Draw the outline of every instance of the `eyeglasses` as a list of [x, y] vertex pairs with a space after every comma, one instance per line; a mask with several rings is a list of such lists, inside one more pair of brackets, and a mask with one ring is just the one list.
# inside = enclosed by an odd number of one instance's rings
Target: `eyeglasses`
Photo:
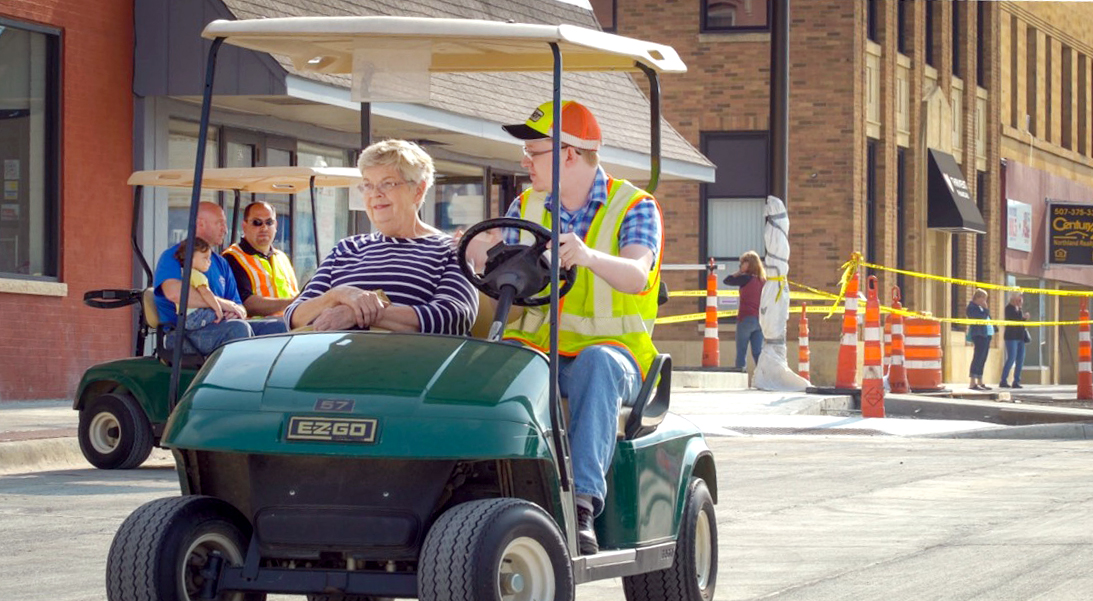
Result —
[[[522, 148], [524, 156], [529, 159], [533, 159], [538, 156], [550, 153], [553, 151], [553, 147], [549, 148], [545, 150], [537, 151], [533, 151], [529, 149], [526, 146]], [[569, 148], [574, 148], [578, 154], [581, 154], [579, 150], [572, 146], [567, 144], [563, 144], [559, 147], [563, 150]]]
[[358, 189], [365, 195], [370, 195], [376, 192], [387, 194], [396, 187], [408, 183], [407, 181], [397, 181], [388, 180], [374, 186], [371, 182], [365, 182], [358, 185]]
[[272, 227], [277, 223], [276, 219], [272, 218], [268, 218], [264, 220], [258, 218], [250, 220], [250, 224], [254, 227], [260, 227], [264, 225]]

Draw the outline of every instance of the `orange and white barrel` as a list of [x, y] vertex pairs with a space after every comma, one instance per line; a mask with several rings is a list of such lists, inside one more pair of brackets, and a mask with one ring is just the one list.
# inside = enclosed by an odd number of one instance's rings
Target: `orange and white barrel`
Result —
[[942, 378], [941, 322], [919, 318], [907, 318], [904, 323], [905, 368], [909, 387], [914, 392], [923, 392], [943, 390]]

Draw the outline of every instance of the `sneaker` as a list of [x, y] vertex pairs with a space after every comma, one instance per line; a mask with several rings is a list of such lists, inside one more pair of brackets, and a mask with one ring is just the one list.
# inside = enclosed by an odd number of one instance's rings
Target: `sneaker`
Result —
[[993, 388], [984, 385], [980, 385], [979, 388], [979, 390], [990, 390]]
[[981, 385], [977, 384], [970, 384], [968, 389], [975, 390], [982, 390], [984, 389]]
[[597, 553], [599, 549], [594, 527], [594, 517], [591, 510], [578, 505], [577, 510], [579, 548], [581, 555], [593, 555]]
[[1012, 385], [1012, 388], [1016, 389], [1020, 389], [1024, 387], [1023, 386], [1016, 382]]
[[999, 384], [1000, 389], [1001, 388], [1009, 388], [1011, 387], [1007, 382], [1003, 381]]

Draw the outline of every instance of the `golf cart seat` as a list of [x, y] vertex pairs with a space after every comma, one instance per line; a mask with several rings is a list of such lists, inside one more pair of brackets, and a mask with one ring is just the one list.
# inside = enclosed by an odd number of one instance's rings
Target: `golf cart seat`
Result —
[[[149, 287], [144, 290], [142, 296], [142, 309], [145, 321], [155, 332], [155, 356], [164, 364], [170, 366], [173, 358], [173, 349], [166, 348], [165, 343], [166, 336], [173, 328], [160, 323], [154, 295], [154, 288]], [[198, 353], [187, 353], [184, 345], [181, 361], [181, 367], [189, 369], [196, 369], [204, 365], [205, 357]]]

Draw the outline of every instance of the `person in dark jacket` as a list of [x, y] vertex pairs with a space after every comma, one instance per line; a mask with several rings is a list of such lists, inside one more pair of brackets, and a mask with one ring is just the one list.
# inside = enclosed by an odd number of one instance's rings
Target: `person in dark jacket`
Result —
[[[983, 373], [991, 341], [994, 331], [993, 324], [976, 324], [969, 326], [968, 335], [974, 346], [973, 357], [969, 371], [970, 383], [969, 388], [977, 390], [991, 390], [983, 384]], [[976, 289], [966, 311], [966, 316], [971, 319], [982, 320], [987, 320], [991, 319], [987, 305], [988, 297], [987, 292], [981, 289]]]
[[[1025, 353], [1025, 346], [1029, 336], [1026, 327], [1022, 325], [1007, 325], [1004, 330], [1005, 358], [1001, 376], [1000, 388], [1022, 388], [1020, 381]], [[1004, 317], [1006, 321], [1028, 321], [1029, 313], [1023, 310], [1023, 296], [1021, 292], [1013, 292], [1005, 308]], [[1013, 370], [1012, 386], [1008, 383], [1011, 366]]]
[[754, 251], [749, 251], [740, 257], [740, 268], [736, 273], [725, 278], [724, 283], [740, 287], [739, 296], [739, 308], [736, 333], [736, 368], [746, 368], [746, 353], [749, 342], [751, 343], [753, 359], [757, 363], [763, 345], [763, 335], [759, 322], [760, 297], [766, 278], [765, 270], [758, 254]]

